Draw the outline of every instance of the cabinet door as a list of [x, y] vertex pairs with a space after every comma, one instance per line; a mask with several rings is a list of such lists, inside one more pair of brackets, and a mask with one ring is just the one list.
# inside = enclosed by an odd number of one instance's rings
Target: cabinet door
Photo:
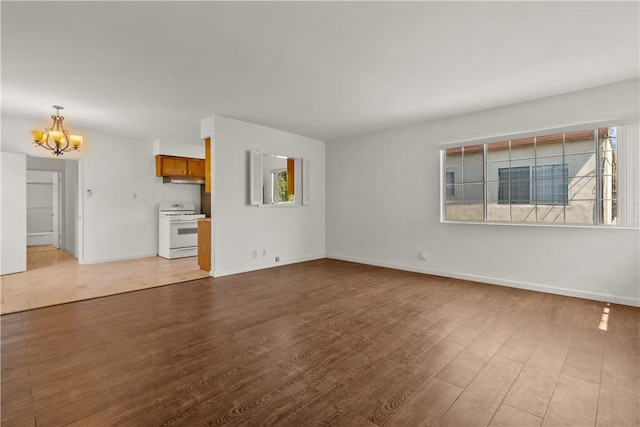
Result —
[[205, 161], [200, 159], [189, 159], [187, 163], [188, 163], [188, 176], [192, 177], [205, 178]]
[[178, 158], [166, 157], [162, 157], [162, 176], [187, 176], [187, 160]]

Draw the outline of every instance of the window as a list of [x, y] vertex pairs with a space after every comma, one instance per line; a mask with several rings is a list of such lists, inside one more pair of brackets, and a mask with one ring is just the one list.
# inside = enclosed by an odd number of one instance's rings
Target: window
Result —
[[449, 172], [446, 172], [446, 194], [449, 198], [451, 196], [455, 196], [455, 189], [454, 185], [455, 181], [455, 172], [451, 171], [447, 171]]
[[567, 224], [617, 224], [617, 128], [609, 127], [546, 135], [452, 148], [444, 150], [443, 219], [454, 221], [546, 223]]
[[499, 168], [498, 173], [499, 185], [498, 190], [499, 204], [527, 204], [531, 203], [531, 167], [526, 166], [521, 167], [505, 168]]
[[535, 167], [536, 189], [535, 193], [537, 204], [553, 205], [557, 204], [568, 205], [568, 164], [556, 164], [554, 165], [543, 165]]
[[568, 165], [556, 164], [557, 165], [524, 166], [509, 168], [498, 168], [498, 175], [499, 184], [498, 189], [498, 204], [532, 204], [534, 203], [550, 205], [555, 204], [568, 204]]
[[272, 185], [272, 200], [276, 203], [285, 203], [293, 201], [293, 195], [288, 193], [288, 173], [286, 169], [281, 169], [272, 171], [271, 183]]

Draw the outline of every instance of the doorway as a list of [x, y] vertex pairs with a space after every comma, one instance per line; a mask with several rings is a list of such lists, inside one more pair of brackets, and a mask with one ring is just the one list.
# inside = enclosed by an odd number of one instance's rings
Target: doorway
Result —
[[55, 248], [61, 248], [61, 220], [60, 202], [61, 196], [60, 192], [61, 174], [57, 171], [27, 170], [27, 247], [40, 246], [52, 246]]
[[79, 179], [78, 172], [79, 163], [77, 159], [70, 159], [48, 158], [27, 156], [26, 167], [26, 200], [27, 230], [26, 248], [27, 252], [27, 271], [37, 266], [59, 262], [62, 258], [78, 258], [78, 229], [79, 225], [78, 186]]

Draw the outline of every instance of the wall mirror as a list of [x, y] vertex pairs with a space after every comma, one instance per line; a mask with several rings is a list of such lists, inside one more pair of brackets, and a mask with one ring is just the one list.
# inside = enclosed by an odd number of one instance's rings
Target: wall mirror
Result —
[[309, 174], [303, 171], [303, 163], [308, 167], [308, 162], [303, 162], [302, 158], [296, 158], [275, 154], [262, 153], [258, 151], [250, 151], [250, 204], [257, 206], [291, 206], [308, 204], [309, 198], [303, 196], [306, 190], [308, 196], [308, 178]]

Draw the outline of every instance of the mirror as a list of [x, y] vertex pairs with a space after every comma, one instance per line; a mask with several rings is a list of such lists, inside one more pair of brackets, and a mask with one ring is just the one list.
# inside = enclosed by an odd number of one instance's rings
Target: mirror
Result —
[[308, 174], [303, 174], [303, 162], [301, 158], [296, 158], [279, 155], [261, 153], [257, 151], [250, 151], [250, 204], [258, 206], [284, 206], [299, 205], [308, 203], [308, 198], [303, 198], [304, 182], [308, 182]]

